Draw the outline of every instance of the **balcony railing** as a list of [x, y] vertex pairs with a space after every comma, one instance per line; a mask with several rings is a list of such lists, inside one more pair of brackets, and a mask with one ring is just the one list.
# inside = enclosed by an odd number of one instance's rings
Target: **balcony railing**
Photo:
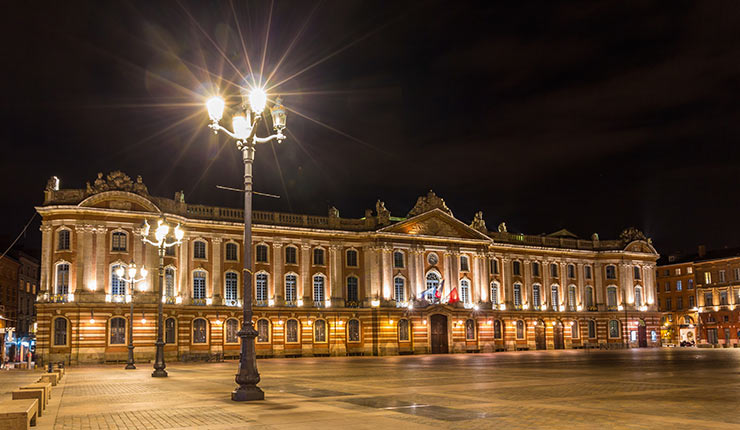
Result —
[[345, 303], [345, 307], [350, 308], [359, 308], [360, 306], [360, 305], [359, 301], [355, 300], [346, 300]]
[[239, 300], [235, 299], [225, 299], [224, 301], [224, 305], [227, 306], [235, 307], [240, 306], [240, 304]]
[[72, 294], [58, 294], [50, 296], [49, 301], [53, 303], [65, 303], [72, 302], [73, 300], [74, 295]]
[[191, 303], [192, 305], [199, 306], [205, 306], [207, 303], [207, 299], [203, 298], [194, 298]]
[[326, 307], [324, 301], [313, 301], [313, 306], [317, 308], [322, 308]]
[[256, 300], [253, 302], [253, 306], [260, 307], [264, 307], [268, 306], [268, 301], [266, 300]]

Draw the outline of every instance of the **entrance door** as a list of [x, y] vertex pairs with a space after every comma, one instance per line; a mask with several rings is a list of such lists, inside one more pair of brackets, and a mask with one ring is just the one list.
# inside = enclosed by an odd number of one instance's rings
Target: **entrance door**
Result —
[[707, 329], [707, 337], [708, 343], [713, 344], [713, 345], [718, 343], [718, 338], [717, 329], [715, 328], [709, 328], [711, 329]]
[[448, 344], [448, 327], [446, 315], [436, 314], [431, 316], [431, 351], [433, 354], [444, 353], [449, 353]]
[[725, 345], [729, 346], [731, 344], [730, 335], [730, 330], [729, 328], [725, 328], [724, 330], [725, 340]]
[[647, 346], [647, 337], [646, 326], [644, 322], [645, 321], [640, 320], [638, 324], [638, 346], [642, 348]]
[[538, 321], [535, 327], [535, 334], [536, 350], [546, 350], [547, 348], [546, 342], [545, 325], [542, 321]]
[[564, 349], [564, 342], [563, 327], [562, 322], [559, 321], [554, 324], [553, 331], [554, 349]]

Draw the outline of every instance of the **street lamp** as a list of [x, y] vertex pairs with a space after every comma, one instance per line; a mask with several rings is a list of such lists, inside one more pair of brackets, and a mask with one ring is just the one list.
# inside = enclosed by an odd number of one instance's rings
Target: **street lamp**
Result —
[[287, 137], [282, 133], [286, 126], [286, 113], [281, 98], [277, 97], [274, 104], [270, 110], [275, 134], [262, 138], [256, 136], [256, 130], [267, 102], [267, 95], [262, 88], [245, 89], [241, 90], [242, 100], [241, 109], [232, 118], [232, 132], [219, 124], [224, 112], [225, 102], [221, 97], [214, 97], [208, 100], [206, 105], [211, 122], [209, 126], [215, 134], [222, 131], [236, 140], [236, 148], [242, 151], [244, 167], [244, 223], [243, 278], [243, 324], [238, 334], [241, 340], [241, 351], [239, 365], [235, 380], [239, 386], [231, 393], [232, 401], [241, 401], [264, 400], [264, 393], [257, 385], [260, 379], [256, 363], [255, 338], [258, 334], [252, 322], [252, 210], [252, 168], [256, 145], [274, 140], [280, 143]]
[[[148, 273], [147, 269], [143, 267], [138, 271], [135, 263], [131, 263], [126, 271], [121, 265], [117, 268], [115, 273], [119, 280], [129, 284], [131, 298], [130, 303], [130, 308], [128, 334], [128, 359], [125, 369], [136, 369], [134, 361], [133, 330], [132, 331], [133, 323], [134, 299], [134, 284], [145, 280]], [[136, 278], [137, 271], [141, 274], [141, 278]]]
[[154, 240], [149, 239], [150, 231], [150, 224], [145, 220], [141, 233], [143, 242], [157, 247], [159, 256], [158, 275], [159, 301], [158, 299], [158, 324], [154, 370], [151, 377], [167, 377], [168, 375], [165, 369], [163, 331], [163, 327], [164, 275], [164, 256], [167, 248], [181, 244], [184, 233], [179, 224], [175, 227], [174, 231], [175, 241], [167, 241], [170, 227], [162, 217], [157, 221], [157, 227], [154, 233]]

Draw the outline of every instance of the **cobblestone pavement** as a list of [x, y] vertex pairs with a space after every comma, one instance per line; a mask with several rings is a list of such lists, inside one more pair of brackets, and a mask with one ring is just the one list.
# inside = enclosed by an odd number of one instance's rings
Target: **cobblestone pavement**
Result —
[[[541, 351], [487, 354], [327, 358], [273, 359], [258, 361], [266, 398], [265, 402], [237, 403], [230, 401], [236, 362], [168, 365], [169, 378], [150, 378], [150, 364], [140, 364], [137, 370], [127, 371], [121, 366], [72, 367], [54, 393], [57, 404], [39, 420], [39, 429], [243, 429], [403, 428], [508, 429], [653, 429], [690, 427], [694, 429], [740, 428], [740, 413], [736, 413], [740, 390], [740, 350], [676, 349], [646, 349], [619, 351]], [[0, 374], [0, 387], [11, 381], [6, 374]]]

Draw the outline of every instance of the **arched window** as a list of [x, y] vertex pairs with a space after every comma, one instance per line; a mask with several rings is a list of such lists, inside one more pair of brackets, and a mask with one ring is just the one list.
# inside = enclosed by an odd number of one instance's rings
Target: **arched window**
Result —
[[175, 296], [175, 268], [169, 267], [165, 269], [164, 277], [165, 283], [165, 289], [164, 293], [166, 297], [171, 297]]
[[571, 337], [575, 339], [580, 338], [580, 330], [578, 321], [574, 320], [571, 325]]
[[165, 320], [165, 344], [174, 344], [176, 341], [176, 323], [175, 318], [170, 317]]
[[70, 265], [67, 263], [58, 263], [56, 266], [56, 270], [55, 293], [61, 295], [65, 295], [69, 293], [69, 279]]
[[512, 271], [514, 276], [520, 276], [521, 274], [521, 263], [518, 261], [513, 261], [512, 264]]
[[559, 303], [560, 305], [559, 296], [559, 290], [557, 285], [553, 285], [551, 288], [551, 301], [552, 309], [556, 311], [559, 310]]
[[609, 337], [612, 338], [619, 338], [620, 336], [620, 324], [618, 320], [610, 320], [609, 323]]
[[268, 277], [267, 273], [262, 272], [257, 274], [255, 278], [255, 300], [262, 303], [267, 302], [268, 298]]
[[257, 263], [267, 263], [268, 261], [268, 246], [263, 244], [258, 244], [260, 245], [256, 245], [255, 252], [255, 259]]
[[575, 311], [576, 309], [576, 286], [571, 284], [568, 288], [568, 298], [567, 296], [568, 304], [568, 310], [571, 311]]
[[551, 276], [557, 278], [559, 275], [558, 270], [558, 266], [556, 263], [552, 263], [551, 262], [550, 267]]
[[541, 276], [540, 271], [540, 266], [539, 262], [533, 262], [532, 265], [532, 275], [535, 277], [539, 277]]
[[404, 253], [400, 251], [394, 251], [393, 258], [394, 256], [394, 264], [393, 268], [405, 268]]
[[297, 264], [297, 248], [294, 246], [287, 246], [285, 249], [285, 264], [289, 264], [293, 265]]
[[684, 316], [684, 323], [685, 325], [689, 325], [693, 324], [693, 319], [689, 316]]
[[198, 270], [193, 272], [193, 299], [206, 299], [206, 272]]
[[520, 340], [525, 338], [525, 330], [524, 321], [520, 320], [516, 321], [516, 338]]
[[351, 302], [359, 302], [359, 295], [358, 278], [354, 276], [349, 276], [346, 281], [347, 283], [347, 300]]
[[348, 342], [360, 342], [360, 321], [356, 319], [350, 319], [347, 324], [347, 338]]
[[238, 261], [238, 246], [236, 243], [230, 242], [225, 244], [225, 248], [226, 260], [229, 261]]
[[491, 300], [492, 305], [497, 306], [499, 303], [499, 288], [498, 283], [494, 282], [493, 281], [490, 285], [491, 290], [490, 294]]
[[317, 319], [314, 323], [314, 343], [326, 343], [326, 320]]
[[125, 232], [117, 231], [112, 233], [111, 242], [111, 250], [115, 252], [125, 252], [127, 249], [127, 235]]
[[227, 302], [231, 302], [232, 305], [237, 301], [238, 293], [238, 274], [234, 272], [226, 272], [225, 277], [225, 288], [224, 297]]
[[593, 320], [589, 320], [588, 323], [588, 335], [589, 339], [593, 339], [596, 338], [596, 322]]
[[116, 272], [119, 267], [123, 268], [125, 271], [126, 266], [122, 264], [116, 264], [111, 266], [110, 270], [111, 274], [111, 294], [115, 296], [122, 296], [126, 294], [126, 284], [124, 280], [118, 277]]
[[465, 322], [465, 326], [466, 340], [476, 340], [476, 325], [474, 320], [472, 319], [467, 319]]
[[410, 332], [409, 321], [406, 319], [402, 319], [398, 321], [398, 340], [401, 342], [408, 342], [410, 339]]
[[323, 275], [318, 274], [313, 276], [313, 299], [315, 306], [323, 306], [325, 299], [325, 279]]
[[586, 309], [589, 310], [594, 307], [593, 287], [589, 286], [585, 286], [585, 297]]
[[616, 279], [616, 266], [612, 265], [607, 265], [605, 268], [606, 279]]
[[239, 327], [238, 321], [235, 319], [227, 319], [225, 325], [225, 343], [238, 343], [239, 339], [238, 335]]
[[399, 303], [403, 302], [405, 299], [405, 280], [402, 276], [398, 276], [394, 278], [394, 297], [396, 302]]
[[641, 271], [639, 266], [634, 266], [633, 269], [634, 279], [636, 280], [640, 280], [641, 278]]
[[202, 318], [198, 318], [193, 321], [193, 342], [191, 343], [198, 344], [203, 344], [207, 343], [207, 324], [206, 320]]
[[62, 317], [57, 317], [54, 321], [54, 346], [66, 346], [68, 341], [67, 342], [68, 323], [67, 319]]
[[502, 337], [502, 332], [501, 327], [502, 329], [501, 321], [499, 320], [494, 320], [493, 323], [494, 338], [497, 339], [501, 339]]
[[439, 275], [434, 272], [429, 272], [426, 277], [426, 289], [424, 292], [424, 298], [429, 301], [434, 300], [436, 291], [439, 287], [440, 281]]
[[607, 287], [607, 307], [611, 309], [616, 309], [617, 305], [617, 290], [616, 286], [611, 286]]
[[126, 338], [126, 320], [121, 317], [115, 317], [110, 319], [110, 338], [109, 345], [121, 345], [125, 344]]
[[536, 309], [540, 309], [542, 304], [541, 293], [541, 286], [538, 284], [534, 284], [532, 288], [533, 304], [534, 308]]
[[313, 265], [318, 266], [322, 266], [325, 264], [324, 261], [324, 250], [320, 248], [315, 248], [313, 251]]
[[350, 249], [346, 251], [346, 266], [349, 267], [358, 267], [358, 255], [357, 251], [353, 249]]
[[270, 322], [266, 319], [259, 319], [256, 324], [257, 328], [256, 328], [258, 333], [257, 340], [258, 343], [269, 343], [270, 339]]
[[460, 297], [461, 301], [465, 304], [472, 304], [472, 297], [470, 289], [470, 281], [466, 279], [462, 279], [460, 282]]
[[575, 265], [573, 264], [568, 264], [567, 266], [567, 270], [568, 278], [573, 279], [576, 277], [575, 274]]
[[297, 276], [294, 274], [287, 274], [285, 277], [285, 298], [286, 302], [291, 303], [296, 302], [297, 298]]
[[298, 343], [299, 333], [299, 325], [297, 319], [290, 319], [286, 321], [286, 326], [285, 335], [286, 343]]
[[464, 255], [460, 255], [460, 271], [466, 272], [470, 271], [470, 267], [469, 260], [468, 256]]
[[522, 305], [522, 293], [521, 288], [522, 288], [521, 284], [517, 283], [513, 286], [514, 303], [515, 309], [521, 309]]
[[634, 290], [634, 302], [635, 306], [639, 308], [643, 305], [642, 288], [643, 287], [637, 286], [636, 286]]
[[58, 230], [57, 250], [70, 250], [70, 230], [64, 229]]
[[193, 258], [198, 259], [206, 259], [206, 242], [202, 240], [196, 240], [193, 244]]

